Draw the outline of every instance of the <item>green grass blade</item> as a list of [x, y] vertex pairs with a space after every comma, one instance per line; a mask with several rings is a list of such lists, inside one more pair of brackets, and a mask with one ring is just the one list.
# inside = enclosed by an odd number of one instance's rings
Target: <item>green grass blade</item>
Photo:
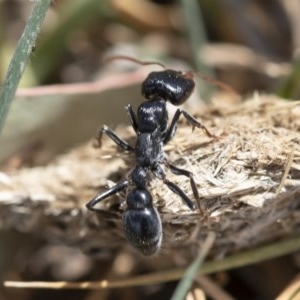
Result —
[[198, 256], [188, 268], [185, 273], [182, 279], [176, 289], [171, 299], [172, 300], [180, 300], [185, 299], [185, 297], [191, 286], [208, 252], [211, 248], [215, 239], [215, 234], [211, 232], [208, 236]]
[[48, 8], [51, 3], [51, 0], [34, 0], [34, 6], [23, 33], [17, 45], [16, 49], [9, 65], [7, 73], [4, 84], [1, 91], [0, 98], [0, 134], [3, 127], [9, 108], [22, 75], [25, 69], [28, 60], [33, 48], [35, 44], [36, 39], [40, 31], [42, 23], [45, 17]]
[[288, 99], [299, 99], [300, 95], [300, 89], [299, 85], [300, 79], [300, 59], [298, 59], [294, 62], [293, 67], [293, 69], [291, 73], [285, 81], [277, 93], [280, 97]]
[[[207, 38], [203, 19], [202, 14], [198, 1], [194, 0], [181, 0], [181, 3], [186, 25], [186, 28], [191, 49], [193, 61], [197, 71], [214, 78], [214, 71], [203, 63], [200, 58], [200, 50], [207, 42]], [[201, 84], [198, 89], [199, 94], [201, 95], [206, 102], [211, 102], [208, 100], [214, 89], [212, 86], [205, 84]]]
[[39, 41], [32, 64], [37, 77], [41, 81], [45, 80], [51, 71], [58, 65], [66, 51], [68, 42], [72, 33], [82, 29], [105, 16], [107, 14], [109, 3], [107, 0], [86, 0], [80, 1], [70, 1], [63, 5], [60, 10], [61, 17], [60, 21], [52, 31], [44, 35]]

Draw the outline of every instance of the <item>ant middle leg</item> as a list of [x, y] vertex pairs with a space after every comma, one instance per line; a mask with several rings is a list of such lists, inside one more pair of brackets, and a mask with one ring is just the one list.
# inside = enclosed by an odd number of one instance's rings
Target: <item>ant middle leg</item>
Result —
[[195, 205], [191, 199], [174, 183], [165, 178], [163, 180], [164, 184], [166, 184], [169, 189], [180, 197], [182, 198], [182, 199], [191, 210], [195, 210]]
[[178, 175], [182, 175], [187, 177], [190, 179], [190, 183], [193, 193], [194, 197], [196, 201], [200, 212], [203, 213], [203, 211], [201, 207], [200, 200], [199, 192], [198, 191], [195, 180], [194, 181], [193, 173], [184, 169], [179, 168], [170, 163], [165, 159], [164, 162], [165, 165], [170, 169], [173, 174]]
[[94, 208], [95, 205], [108, 197], [113, 195], [125, 189], [129, 185], [129, 181], [126, 179], [121, 181], [111, 188], [98, 195], [87, 203], [86, 206], [89, 210], [94, 211], [103, 211], [100, 209]]
[[164, 162], [165, 165], [170, 169], [173, 174], [178, 175], [182, 175], [187, 177], [190, 179], [190, 183], [193, 193], [194, 196], [197, 201], [198, 201], [200, 197], [199, 196], [198, 190], [196, 186], [195, 179], [194, 181], [193, 173], [184, 169], [179, 168], [170, 163], [165, 159]]
[[134, 148], [125, 141], [116, 135], [114, 131], [111, 130], [108, 126], [104, 125], [103, 126], [98, 132], [95, 138], [96, 143], [94, 143], [94, 147], [101, 147], [102, 143], [102, 139], [103, 133], [104, 133], [120, 147], [124, 150], [127, 151], [134, 152]]
[[203, 130], [208, 137], [214, 137], [216, 136], [209, 132], [209, 130], [192, 116], [185, 111], [181, 109], [177, 109], [177, 110], [174, 115], [171, 123], [166, 133], [164, 138], [163, 143], [166, 144], [173, 138], [177, 130], [177, 126], [179, 121], [179, 118], [181, 115], [182, 114], [188, 122], [192, 125], [193, 129], [193, 131], [195, 127], [200, 128]]
[[186, 204], [191, 210], [195, 210], [195, 206], [194, 202], [190, 199], [186, 193], [174, 183], [168, 180], [164, 171], [160, 165], [159, 165], [154, 169], [152, 170], [153, 174], [158, 178], [162, 180], [164, 184], [166, 184], [169, 189], [180, 197]]

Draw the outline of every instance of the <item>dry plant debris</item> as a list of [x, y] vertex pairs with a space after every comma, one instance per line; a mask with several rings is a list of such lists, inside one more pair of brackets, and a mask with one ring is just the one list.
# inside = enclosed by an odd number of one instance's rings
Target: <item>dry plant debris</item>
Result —
[[[192, 131], [190, 126], [185, 123], [181, 124], [175, 137], [165, 148], [169, 160], [179, 167], [193, 171], [202, 198], [201, 203], [206, 215], [189, 210], [176, 195], [171, 192], [157, 179], [151, 181], [151, 190], [162, 219], [164, 232], [161, 254], [173, 251], [180, 251], [187, 255], [194, 255], [209, 231], [215, 232], [217, 237], [211, 254], [219, 257], [248, 248], [290, 236], [298, 235], [300, 231], [300, 102], [289, 102], [278, 99], [274, 96], [256, 96], [242, 103], [218, 102], [199, 114], [194, 113], [217, 138], [209, 138], [199, 130]], [[88, 253], [120, 249], [128, 245], [123, 235], [121, 216], [126, 207], [123, 194], [103, 202], [103, 213], [97, 215], [85, 209], [85, 203], [98, 193], [127, 175], [134, 163], [134, 157], [130, 154], [120, 151], [110, 140], [105, 138], [102, 149], [93, 149], [90, 142], [59, 157], [47, 166], [24, 169], [9, 173], [0, 173], [0, 217], [1, 226], [15, 228], [20, 231], [38, 234], [49, 239], [77, 246]], [[192, 197], [189, 181], [185, 177], [175, 176], [168, 171], [168, 178], [176, 183]], [[132, 129], [128, 128], [118, 133], [133, 143], [135, 139]]]

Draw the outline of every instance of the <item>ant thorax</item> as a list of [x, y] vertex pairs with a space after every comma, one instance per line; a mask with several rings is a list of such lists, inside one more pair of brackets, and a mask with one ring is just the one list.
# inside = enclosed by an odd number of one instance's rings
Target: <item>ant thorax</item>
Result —
[[159, 97], [156, 97], [150, 101], [143, 102], [138, 108], [137, 112], [137, 116], [138, 130], [141, 132], [152, 132], [159, 128], [162, 134], [166, 131], [168, 123], [168, 113], [165, 100]]

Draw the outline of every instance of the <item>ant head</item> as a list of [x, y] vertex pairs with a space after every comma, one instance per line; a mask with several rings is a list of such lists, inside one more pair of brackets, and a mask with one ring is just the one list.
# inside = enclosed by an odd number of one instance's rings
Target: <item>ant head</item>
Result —
[[238, 95], [236, 91], [231, 87], [223, 82], [219, 81], [197, 72], [191, 71], [185, 71], [185, 72], [166, 69], [167, 70], [156, 72], [151, 72], [142, 84], [141, 90], [143, 95], [146, 99], [151, 100], [158, 98], [162, 98], [166, 101], [170, 101], [173, 105], [177, 106], [183, 104], [190, 96], [193, 91], [195, 86], [194, 77], [196, 76], [203, 80], [212, 84], [237, 97]]
[[138, 189], [136, 188], [129, 193], [127, 197], [127, 209], [123, 215], [123, 223], [126, 237], [132, 246], [138, 251], [144, 255], [148, 256], [152, 255], [158, 251], [161, 245], [162, 235], [162, 229], [161, 220], [159, 215], [157, 211], [152, 205], [152, 197], [150, 193], [145, 189]]
[[167, 69], [167, 70], [155, 72], [151, 72], [142, 84], [142, 93], [145, 98], [151, 100], [157, 98], [161, 98], [166, 101], [170, 101], [175, 106], [183, 104], [190, 96], [194, 89], [195, 85], [193, 78], [189, 73], [185, 73], [178, 71]]
[[193, 80], [193, 76], [189, 73], [185, 73], [178, 71], [168, 69], [167, 70], [163, 64], [157, 62], [147, 61], [141, 61], [130, 57], [124, 56], [112, 56], [105, 61], [109, 61], [119, 59], [128, 60], [141, 65], [158, 65], [164, 69], [163, 71], [151, 72], [146, 79], [142, 84], [141, 91], [143, 96], [150, 101], [156, 98], [160, 98], [166, 101], [170, 101], [173, 105], [180, 105], [185, 102], [193, 91], [195, 84]]
[[113, 56], [106, 60], [109, 61], [119, 59], [128, 60], [141, 65], [153, 65], [155, 64], [160, 66], [164, 69], [163, 71], [151, 72], [142, 84], [141, 91], [143, 96], [150, 101], [159, 98], [169, 101], [175, 106], [183, 104], [190, 96], [194, 89], [195, 85], [193, 78], [196, 76], [236, 96], [238, 96], [237, 92], [232, 88], [228, 85], [222, 82], [209, 77], [200, 73], [192, 71], [188, 71], [184, 72], [167, 69], [165, 67], [162, 63], [147, 61], [143, 62], [133, 58], [125, 56]]

